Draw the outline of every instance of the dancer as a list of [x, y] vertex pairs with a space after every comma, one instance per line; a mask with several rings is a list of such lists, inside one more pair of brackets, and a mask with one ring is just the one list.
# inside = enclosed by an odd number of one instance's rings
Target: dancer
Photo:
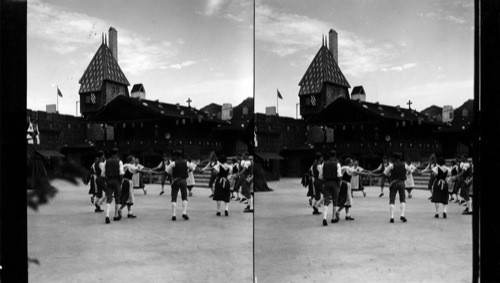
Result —
[[409, 171], [407, 171], [405, 183], [405, 188], [408, 194], [408, 198], [412, 198], [411, 192], [414, 188], [415, 186], [413, 177], [413, 173], [416, 169], [418, 171], [416, 167], [412, 164], [411, 163], [410, 159], [406, 159], [406, 164], [409, 168]]
[[353, 167], [354, 171], [358, 174], [354, 174], [351, 178], [351, 197], [353, 197], [353, 191], [358, 190], [362, 192], [364, 197], [366, 197], [366, 193], [364, 190], [363, 181], [362, 183], [361, 175], [370, 175], [368, 174], [360, 174], [362, 173], [366, 173], [370, 172], [366, 170], [359, 166], [359, 164], [358, 160], [353, 160]]
[[230, 184], [230, 188], [232, 188], [231, 192], [231, 196], [230, 199], [232, 199], [236, 198], [235, 193], [235, 191], [239, 198], [239, 194], [238, 191], [236, 188], [236, 184], [238, 177], [239, 168], [239, 164], [236, 158], [232, 158], [230, 166], [231, 166], [231, 172], [232, 172], [228, 177], [229, 182]]
[[242, 157], [243, 158], [242, 162], [242, 166], [240, 168], [239, 178], [242, 178], [242, 193], [244, 197], [248, 200], [248, 204], [244, 211], [245, 212], [253, 212], [253, 162], [249, 160], [248, 152], [245, 152]]
[[99, 157], [96, 156], [90, 168], [90, 171], [87, 180], [84, 181], [85, 185], [89, 184], [90, 187], [89, 190], [88, 194], [91, 195], [91, 203], [93, 204], [95, 203], [95, 199], [97, 196], [97, 187], [95, 182], [96, 178], [95, 167], [94, 168], [95, 163], [99, 160]]
[[386, 169], [390, 164], [390, 163], [387, 158], [387, 157], [384, 156], [382, 159], [382, 162], [377, 169], [371, 171], [371, 173], [382, 173], [380, 179], [381, 192], [379, 196], [380, 197], [384, 196], [384, 192], [383, 192], [385, 184], [385, 183], [389, 181], [389, 176], [385, 175], [384, 173]]
[[146, 191], [144, 183], [143, 181], [141, 172], [143, 172], [142, 170], [146, 169], [142, 164], [141, 166], [140, 162], [139, 158], [134, 158], [134, 165], [139, 169], [132, 175], [133, 187], [134, 189], [139, 188], [143, 190], [145, 196], [147, 193], [147, 189]]
[[[429, 163], [425, 169], [420, 172], [422, 173], [431, 173], [434, 168], [437, 166], [436, 156], [434, 152], [433, 154], [431, 154], [429, 161]], [[431, 193], [431, 197], [429, 197], [429, 200], [431, 200], [432, 196], [432, 189], [434, 181], [435, 176], [434, 176], [431, 174], [430, 177], [428, 185], [428, 189]]]
[[102, 177], [102, 173], [104, 170], [104, 163], [106, 159], [103, 151], [99, 151], [98, 154], [97, 159], [92, 166], [95, 174], [95, 181], [97, 192], [97, 197], [94, 202], [95, 207], [95, 212], [101, 212], [105, 211], [101, 209], [101, 205], [103, 204], [106, 199], [106, 195], [103, 193], [106, 189], [106, 182], [105, 178]]
[[235, 168], [233, 168], [233, 174], [235, 174], [235, 182], [234, 186], [233, 191], [235, 191], [237, 195], [235, 200], [238, 201], [239, 201], [242, 199], [241, 190], [243, 182], [243, 178], [240, 178], [240, 171], [242, 170], [243, 164], [242, 154], [238, 154], [237, 157], [237, 161], [236, 165], [237, 165], [238, 172], [235, 172]]
[[332, 216], [331, 223], [337, 223], [339, 220], [336, 213], [339, 209], [338, 205], [339, 195], [339, 182], [342, 175], [341, 172], [341, 167], [336, 158], [336, 152], [333, 150], [331, 150], [329, 156], [327, 153], [324, 159], [328, 159], [322, 164], [318, 165], [319, 178], [324, 180], [323, 196], [324, 200], [323, 213], [323, 226], [327, 226], [327, 217], [328, 207], [330, 203], [330, 198], [332, 198]]
[[340, 185], [338, 206], [340, 207], [336, 213], [336, 218], [339, 219], [339, 215], [341, 211], [345, 208], [346, 212], [345, 220], [347, 221], [351, 220], [355, 220], [350, 214], [350, 208], [352, 205], [351, 179], [351, 177], [357, 173], [353, 167], [354, 164], [352, 158], [346, 158], [344, 164], [341, 168], [341, 173], [342, 175]]
[[472, 214], [472, 201], [470, 197], [469, 192], [472, 182], [473, 177], [472, 170], [472, 165], [468, 161], [468, 155], [463, 153], [462, 157], [462, 161], [460, 165], [461, 170], [457, 177], [459, 183], [460, 189], [460, 195], [465, 201], [467, 208], [461, 213], [465, 215]]
[[159, 195], [163, 195], [164, 193], [164, 188], [165, 182], [168, 178], [171, 184], [171, 176], [166, 172], [166, 168], [171, 162], [167, 154], [163, 154], [163, 159], [157, 167], [151, 169], [154, 171], [160, 171], [161, 173], [161, 191], [159, 194]]
[[213, 187], [215, 179], [217, 177], [213, 169], [219, 163], [217, 159], [217, 154], [216, 156], [215, 152], [212, 152], [209, 163], [201, 170], [202, 172], [210, 170], [211, 174], [209, 181], [209, 187], [211, 190], [211, 195], [208, 197], [213, 197], [214, 191], [214, 187]]
[[118, 152], [117, 148], [113, 148], [111, 152], [112, 156], [104, 162], [104, 169], [101, 174], [106, 180], [106, 185], [107, 183], [105, 194], [106, 192], [106, 216], [105, 221], [108, 225], [110, 222], [109, 216], [111, 203], [113, 199], [113, 194], [115, 201], [115, 215], [113, 219], [114, 221], [118, 221], [122, 218], [118, 213], [120, 204], [121, 190], [121, 180], [124, 173], [123, 165], [122, 161], [118, 157]]
[[399, 153], [393, 153], [393, 163], [388, 165], [384, 172], [385, 176], [391, 176], [392, 181], [391, 181], [389, 189], [390, 190], [389, 201], [390, 213], [391, 217], [390, 219], [390, 223], [394, 223], [394, 215], [395, 199], [397, 192], [399, 195], [401, 210], [400, 221], [407, 222], [405, 215], [406, 202], [405, 201], [405, 186], [404, 182], [406, 179], [407, 172], [409, 172], [409, 167], [405, 163], [401, 162], [401, 157]]
[[456, 159], [451, 161], [451, 168], [450, 172], [451, 176], [448, 179], [448, 184], [450, 192], [450, 199], [449, 201], [451, 202], [455, 201], [457, 204], [459, 201], [458, 192], [460, 183], [457, 181], [457, 177], [459, 173], [459, 166], [461, 158], [461, 157], [457, 156]]
[[187, 196], [187, 185], [186, 180], [188, 176], [188, 170], [189, 170], [187, 161], [182, 159], [182, 153], [179, 151], [174, 151], [173, 154], [174, 161], [169, 164], [166, 168], [166, 172], [169, 174], [172, 174], [173, 180], [171, 184], [171, 201], [172, 217], [172, 221], [176, 221], [176, 210], [177, 196], [180, 189], [181, 195], [183, 212], [181, 217], [187, 221], [189, 218], [187, 215], [187, 203], [188, 205]]
[[119, 217], [122, 216], [121, 212], [126, 205], [128, 211], [127, 218], [136, 218], [137, 216], [133, 214], [132, 210], [132, 206], [135, 200], [134, 195], [134, 187], [133, 178], [134, 174], [137, 174], [143, 171], [141, 167], [137, 166], [137, 160], [131, 155], [127, 157], [126, 162], [123, 166], [124, 170], [123, 180], [121, 190], [121, 197], [120, 201], [121, 205], [118, 211]]
[[214, 183], [215, 187], [214, 188], [214, 193], [213, 200], [216, 201], [217, 207], [217, 211], [216, 215], [219, 216], [221, 215], [220, 209], [223, 201], [225, 204], [225, 216], [229, 216], [229, 212], [230, 190], [230, 185], [228, 177], [231, 173], [232, 167], [227, 163], [227, 159], [224, 155], [220, 155], [218, 164], [213, 167], [214, 171], [217, 177]]
[[437, 159], [437, 165], [432, 170], [431, 174], [434, 175], [434, 179], [432, 191], [433, 192], [431, 201], [435, 204], [435, 218], [439, 218], [439, 204], [441, 203], [443, 206], [443, 218], [447, 218], [447, 209], [449, 194], [448, 188], [448, 184], [446, 181], [446, 177], [448, 176], [450, 169], [445, 166], [445, 160], [442, 156]]
[[312, 187], [312, 194], [313, 202], [312, 200], [313, 215], [320, 215], [319, 208], [324, 203], [324, 199], [322, 197], [322, 193], [324, 184], [323, 180], [320, 180], [319, 177], [318, 165], [323, 164], [324, 162], [323, 155], [320, 153], [316, 153], [316, 157], [315, 162], [312, 166], [310, 170], [311, 171]]
[[186, 179], [187, 187], [189, 193], [189, 197], [193, 196], [192, 189], [194, 187], [195, 183], [194, 172], [196, 168], [196, 164], [193, 163], [190, 157], [187, 159], [188, 163], [188, 178]]

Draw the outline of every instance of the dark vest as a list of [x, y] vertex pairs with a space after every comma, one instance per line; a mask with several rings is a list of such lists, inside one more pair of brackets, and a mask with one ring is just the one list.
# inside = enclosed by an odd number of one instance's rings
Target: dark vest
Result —
[[236, 164], [234, 164], [232, 168], [232, 174], [237, 174], [239, 172], [238, 165]]
[[342, 180], [348, 182], [350, 182], [352, 177], [352, 176], [347, 173], [347, 170], [342, 176]]
[[406, 173], [405, 164], [401, 162], [398, 161], [393, 163], [393, 168], [391, 174], [391, 178], [392, 180], [396, 180], [405, 181], [406, 179]]
[[118, 157], [109, 157], [111, 158], [107, 159], [105, 167], [105, 174], [107, 178], [113, 178], [120, 177], [119, 163], [120, 161]]
[[337, 160], [327, 160], [329, 161], [325, 161], [323, 165], [323, 179], [326, 180], [338, 180], [337, 171], [338, 167], [337, 169], [338, 164]]
[[122, 176], [126, 179], [127, 179], [131, 180], [133, 176], [133, 173], [127, 169], [126, 171], [125, 169], [124, 176]]
[[101, 176], [102, 171], [100, 167], [99, 168], [100, 161], [98, 161], [94, 163], [94, 172], [97, 176]]
[[472, 166], [468, 166], [470, 167], [466, 170], [465, 171], [462, 176], [463, 178], [467, 178], [471, 176], [472, 176]]
[[181, 178], [185, 179], [188, 178], [188, 168], [186, 160], [179, 159], [179, 160], [174, 161], [175, 163], [175, 165], [172, 171], [172, 175], [174, 179], [177, 178]]
[[313, 165], [312, 170], [314, 178], [318, 179], [319, 177], [319, 172], [317, 168], [318, 164], [318, 162], [315, 162]]

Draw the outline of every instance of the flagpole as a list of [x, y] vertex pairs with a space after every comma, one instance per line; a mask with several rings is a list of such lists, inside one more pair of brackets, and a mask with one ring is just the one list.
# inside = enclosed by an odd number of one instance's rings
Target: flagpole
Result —
[[[56, 92], [56, 113], [58, 113], [58, 98], [59, 94], [57, 90]], [[58, 86], [56, 86], [56, 87], [58, 91]]]
[[[278, 95], [276, 95], [277, 101], [277, 108], [276, 112], [277, 116], [279, 113], [278, 108], [279, 110], [278, 105], [278, 99], [279, 99]], [[277, 88], [277, 92], [278, 94], [278, 90]]]

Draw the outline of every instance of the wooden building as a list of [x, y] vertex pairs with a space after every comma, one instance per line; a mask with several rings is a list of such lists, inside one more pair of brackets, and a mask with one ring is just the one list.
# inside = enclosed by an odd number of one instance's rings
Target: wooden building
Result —
[[372, 167], [378, 165], [382, 156], [396, 151], [402, 153], [404, 157], [416, 161], [425, 161], [433, 153], [442, 154], [442, 145], [437, 136], [439, 130], [448, 125], [430, 120], [424, 115], [414, 110], [363, 101], [355, 101], [343, 98], [339, 98], [313, 117], [308, 120], [308, 125], [314, 125], [322, 127], [326, 132], [327, 128], [333, 131], [333, 140], [329, 142], [316, 143], [316, 150], [323, 151], [335, 149], [341, 157], [354, 157], [360, 160], [361, 166]]
[[[221, 120], [209, 117], [203, 112], [194, 108], [190, 107], [159, 102], [150, 100], [134, 98], [121, 95], [110, 102], [89, 118], [89, 122], [101, 125], [105, 129], [102, 139], [94, 141], [97, 149], [108, 149], [116, 146], [123, 155], [131, 153], [141, 157], [145, 165], [150, 165], [161, 159], [162, 153], [168, 153], [174, 150], [182, 150], [186, 156], [195, 159], [206, 159], [212, 151], [220, 151], [222, 147], [222, 142], [216, 131], [219, 126], [228, 123]], [[113, 131], [111, 140], [108, 134], [109, 130]]]

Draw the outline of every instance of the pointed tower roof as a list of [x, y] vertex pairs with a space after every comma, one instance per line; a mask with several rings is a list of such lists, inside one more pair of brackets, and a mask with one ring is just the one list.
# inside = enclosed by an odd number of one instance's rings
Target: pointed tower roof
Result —
[[79, 93], [84, 93], [98, 91], [101, 89], [103, 81], [107, 80], [128, 86], [130, 85], [128, 81], [117, 62], [113, 56], [108, 46], [103, 42], [95, 54], [79, 82], [81, 84]]
[[300, 88], [299, 95], [306, 95], [321, 92], [324, 83], [327, 82], [350, 88], [350, 86], [335, 60], [332, 53], [328, 49], [327, 47], [323, 45], [318, 52], [312, 61], [303, 77], [299, 83]]

